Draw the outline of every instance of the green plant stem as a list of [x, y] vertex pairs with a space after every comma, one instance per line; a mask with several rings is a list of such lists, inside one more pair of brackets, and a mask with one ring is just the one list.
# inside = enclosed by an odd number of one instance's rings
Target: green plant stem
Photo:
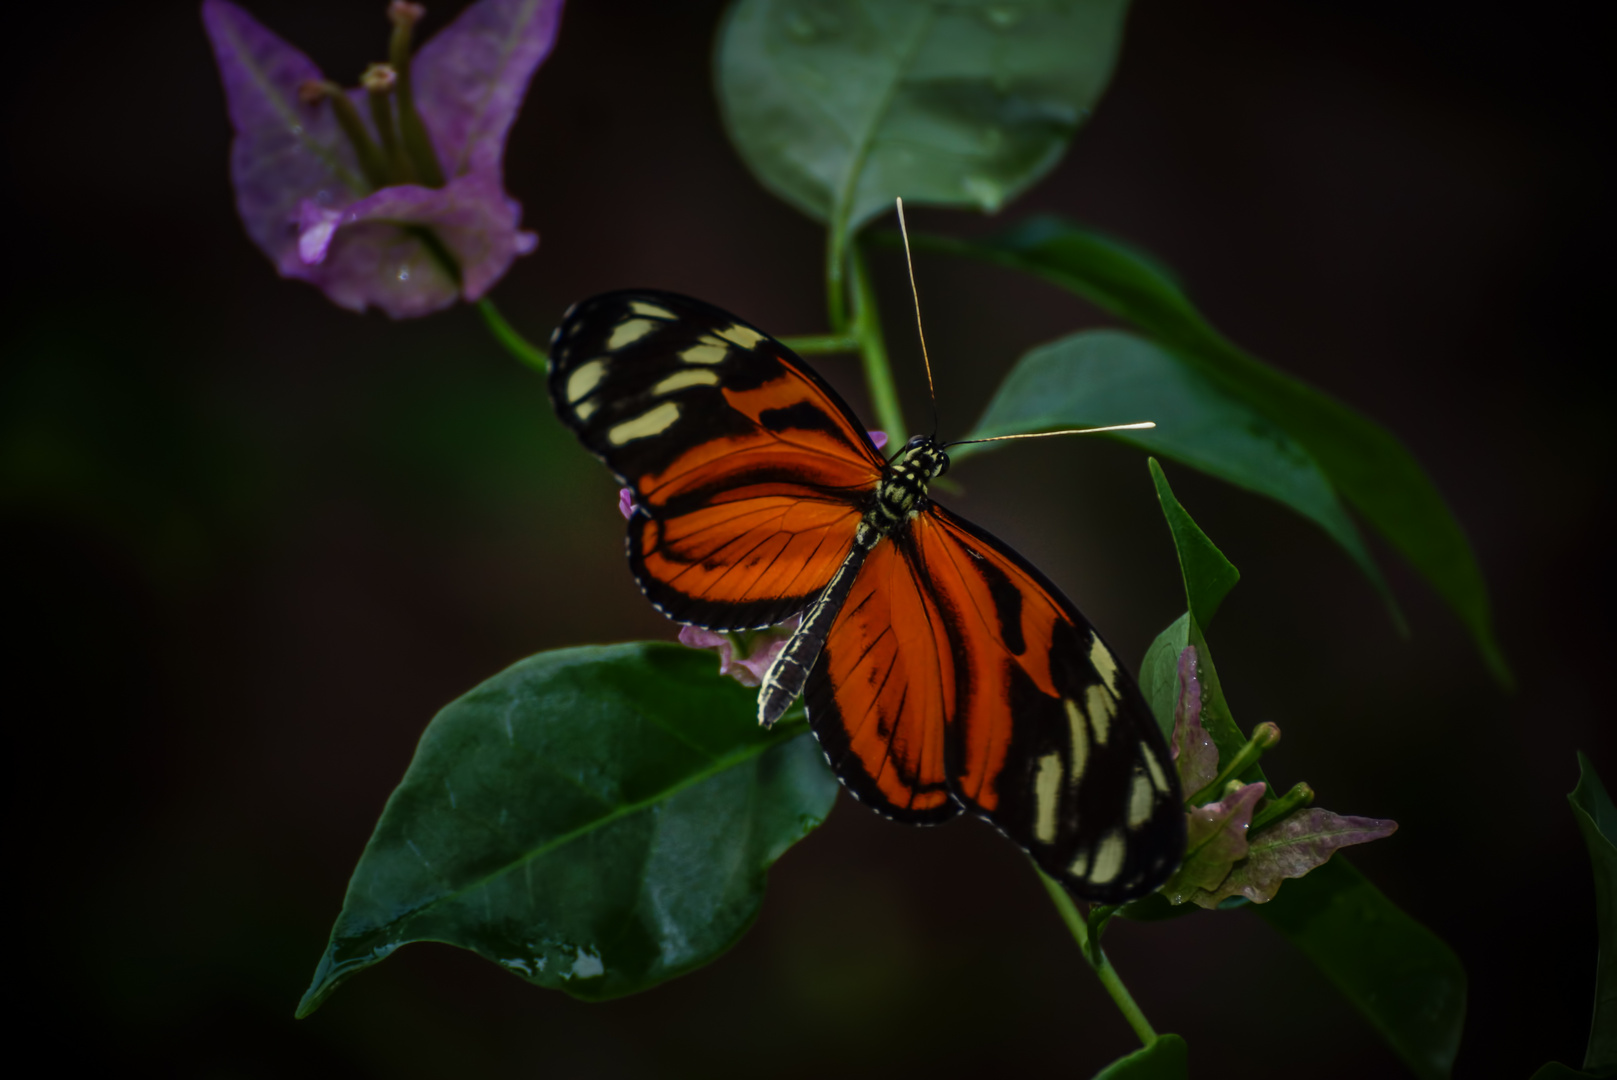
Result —
[[548, 360], [544, 351], [536, 347], [513, 328], [498, 310], [490, 298], [486, 297], [479, 301], [477, 306], [489, 328], [497, 340], [520, 361], [542, 374], [548, 373]]
[[890, 445], [901, 446], [907, 442], [908, 436], [892, 375], [867, 266], [862, 251], [855, 244], [850, 260], [855, 308], [853, 335], [858, 342], [872, 404], [878, 425], [887, 434]]
[[1129, 992], [1097, 941], [1092, 941], [1087, 924], [1072, 898], [1060, 884], [1039, 869], [1039, 876], [1065, 923], [1079, 945], [1081, 952], [1143, 1045], [1149, 1045], [1156, 1037], [1155, 1031]]
[[1186, 800], [1186, 806], [1197, 806], [1221, 797], [1224, 789], [1230, 780], [1238, 776], [1260, 760], [1265, 750], [1279, 742], [1280, 733], [1278, 727], [1269, 721], [1255, 728], [1252, 736], [1230, 762], [1222, 768], [1214, 779]]
[[781, 343], [800, 355], [820, 355], [858, 352], [860, 348], [860, 341], [854, 336], [833, 334], [786, 337], [779, 339]]
[[848, 259], [843, 232], [838, 221], [833, 219], [829, 227], [827, 250], [826, 277], [828, 316], [833, 334], [842, 334], [849, 330], [847, 312], [847, 285], [845, 279], [845, 270]]

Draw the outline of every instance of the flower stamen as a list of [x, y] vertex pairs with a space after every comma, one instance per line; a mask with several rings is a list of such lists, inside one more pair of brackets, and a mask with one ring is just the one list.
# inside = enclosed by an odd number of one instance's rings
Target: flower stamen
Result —
[[326, 101], [330, 103], [337, 123], [354, 149], [362, 172], [372, 191], [388, 185], [389, 171], [386, 156], [368, 131], [358, 110], [340, 86], [329, 81], [310, 79], [301, 84], [298, 90], [299, 101], [311, 106]]
[[396, 75], [395, 95], [399, 126], [405, 152], [419, 181], [427, 187], [440, 188], [445, 185], [445, 178], [427, 129], [415, 107], [411, 76], [411, 48], [414, 25], [426, 14], [423, 5], [397, 0], [392, 0], [388, 8], [388, 16], [394, 25], [389, 52], [390, 64]]
[[412, 164], [404, 149], [394, 117], [391, 95], [397, 83], [397, 74], [390, 64], [370, 64], [360, 80], [369, 97], [372, 119], [380, 137], [381, 147], [390, 169], [392, 183], [414, 183], [416, 178]]

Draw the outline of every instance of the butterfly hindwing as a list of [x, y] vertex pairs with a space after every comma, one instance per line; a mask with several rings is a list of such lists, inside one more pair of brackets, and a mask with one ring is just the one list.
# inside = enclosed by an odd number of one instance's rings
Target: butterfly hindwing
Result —
[[1090, 624], [1046, 578], [999, 540], [933, 504], [870, 554], [809, 676], [805, 696], [812, 725], [839, 776], [862, 801], [903, 822], [944, 821], [966, 806], [977, 811], [1029, 851], [1047, 872], [1087, 899], [1115, 903], [1149, 892], [1171, 873], [1183, 848], [1182, 800], [1165, 741], [1140, 691]]
[[1027, 849], [1046, 871], [1086, 899], [1115, 903], [1157, 887], [1176, 867], [1185, 842], [1182, 797], [1165, 740], [1143, 695], [1092, 626], [1046, 577], [995, 537], [934, 504], [913, 519], [911, 526], [918, 578], [926, 582], [942, 612], [948, 647], [957, 657], [957, 707], [949, 713], [952, 782], [958, 797]]
[[915, 560], [901, 548], [911, 543], [907, 534], [879, 543], [863, 564], [808, 677], [804, 696], [810, 720], [834, 771], [856, 797], [896, 820], [919, 824], [935, 823], [956, 816], [963, 808], [951, 791], [945, 718], [956, 708], [956, 659], [939, 634], [943, 615], [929, 587], [914, 573]]
[[884, 463], [855, 416], [814, 371], [772, 338], [712, 306], [676, 294], [629, 290], [595, 297], [570, 311], [552, 339], [549, 385], [558, 415], [634, 494], [629, 534], [630, 567], [652, 603], [677, 620], [714, 629], [742, 629], [774, 624], [799, 611], [833, 576], [847, 550]]

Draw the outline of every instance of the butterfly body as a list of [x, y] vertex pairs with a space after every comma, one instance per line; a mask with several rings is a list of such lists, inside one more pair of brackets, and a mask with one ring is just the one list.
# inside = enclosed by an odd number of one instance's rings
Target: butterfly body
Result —
[[949, 467], [946, 451], [929, 436], [918, 436], [889, 462], [880, 455], [857, 417], [809, 366], [768, 335], [703, 302], [663, 292], [632, 291], [597, 296], [572, 308], [552, 338], [550, 390], [558, 415], [634, 494], [627, 541], [631, 571], [654, 606], [679, 621], [715, 630], [752, 629], [802, 617], [759, 688], [759, 720], [772, 724], [800, 693], [829, 763], [852, 794], [892, 818], [918, 824], [940, 822], [972, 809], [1022, 845], [1046, 871], [1084, 899], [1119, 903], [1160, 885], [1177, 864], [1185, 844], [1181, 797], [1164, 739], [1139, 691], [1098, 634], [1048, 579], [1000, 541], [931, 501], [927, 485]]

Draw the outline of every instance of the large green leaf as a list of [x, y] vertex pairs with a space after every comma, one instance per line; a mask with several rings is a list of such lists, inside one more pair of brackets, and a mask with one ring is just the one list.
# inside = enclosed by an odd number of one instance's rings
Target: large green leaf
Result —
[[1110, 1064], [1095, 1075], [1093, 1080], [1185, 1080], [1188, 1076], [1188, 1048], [1184, 1038], [1175, 1034], [1160, 1034], [1144, 1047]]
[[1406, 447], [1389, 431], [1335, 399], [1259, 361], [1228, 341], [1206, 322], [1177, 285], [1145, 257], [1120, 244], [1056, 218], [1038, 216], [992, 240], [975, 242], [923, 235], [911, 236], [916, 248], [968, 256], [1033, 273], [1069, 289], [1148, 332], [1184, 362], [1284, 430], [1309, 453], [1337, 489], [1426, 578], [1460, 616], [1496, 676], [1504, 685], [1512, 682], [1508, 666], [1494, 638], [1486, 584], [1466, 536], [1429, 477]]
[[[1116, 433], [1109, 436], [1180, 461], [1226, 481], [1277, 500], [1316, 523], [1348, 553], [1391, 604], [1391, 592], [1331, 483], [1310, 454], [1278, 425], [1155, 343], [1120, 330], [1083, 331], [1035, 348], [1021, 358], [1001, 385], [968, 439], [1152, 420], [1157, 428]], [[950, 454], [955, 461], [1006, 443], [965, 444]]]
[[756, 723], [754, 693], [715, 673], [712, 655], [665, 644], [642, 643], [544, 652], [519, 663], [447, 706], [429, 725], [358, 864], [325, 954], [298, 1011], [307, 1016], [343, 980], [412, 941], [441, 941], [472, 950], [530, 982], [594, 1000], [635, 992], [708, 962], [736, 941], [759, 911], [768, 866], [829, 814], [838, 788], [815, 741], [798, 721], [763, 732]]
[[767, 188], [843, 236], [892, 206], [895, 195], [925, 203], [996, 210], [1052, 168], [1110, 79], [1120, 43], [1126, 0], [740, 0], [730, 8], [720, 32], [716, 61], [718, 94], [727, 131], [746, 163]]
[[1598, 775], [1585, 755], [1579, 752], [1580, 779], [1568, 799], [1589, 852], [1594, 877], [1599, 945], [1593, 1018], [1584, 1066], [1586, 1070], [1617, 1068], [1617, 812]]
[[1303, 951], [1380, 1032], [1387, 1043], [1420, 1078], [1449, 1077], [1460, 1042], [1466, 1006], [1466, 976], [1457, 957], [1442, 940], [1395, 905], [1339, 854], [1304, 877], [1286, 882], [1272, 901], [1249, 907]]

